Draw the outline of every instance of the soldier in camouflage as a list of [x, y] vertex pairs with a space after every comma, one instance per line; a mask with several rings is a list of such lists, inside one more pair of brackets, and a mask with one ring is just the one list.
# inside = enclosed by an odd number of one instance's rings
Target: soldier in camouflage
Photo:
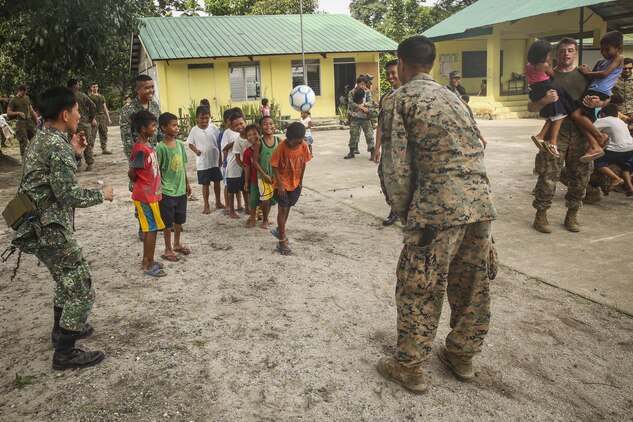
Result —
[[94, 163], [94, 140], [91, 135], [92, 127], [97, 124], [95, 118], [97, 109], [95, 104], [87, 95], [80, 91], [80, 85], [78, 79], [70, 79], [67, 84], [68, 88], [74, 91], [77, 98], [77, 102], [79, 107], [79, 111], [81, 118], [77, 127], [77, 134], [83, 133], [86, 138], [88, 143], [84, 153], [84, 157], [86, 164], [85, 171], [91, 171]]
[[613, 95], [617, 94], [622, 98], [623, 102], [620, 111], [622, 113], [629, 117], [629, 123], [633, 123], [633, 59], [629, 58], [625, 58], [624, 60], [622, 72], [613, 89]]
[[484, 152], [475, 128], [475, 123], [462, 100], [429, 76], [436, 54], [433, 42], [424, 36], [413, 36], [398, 45], [398, 75], [404, 85], [384, 102], [380, 117], [382, 154], [379, 170], [382, 186], [388, 203], [404, 224], [404, 245], [397, 268], [396, 300], [397, 312], [397, 342], [395, 356], [380, 358], [376, 368], [386, 379], [400, 384], [413, 393], [420, 394], [427, 390], [422, 366], [429, 357], [439, 321], [445, 290], [451, 307], [451, 330], [446, 339], [446, 346], [440, 348], [439, 357], [460, 380], [473, 380], [472, 357], [479, 353], [488, 330], [490, 315], [489, 279], [488, 271], [491, 246], [491, 222], [497, 215], [491, 199], [489, 182], [484, 165]]
[[368, 102], [365, 97], [365, 104], [357, 104], [354, 100], [354, 92], [358, 89], [367, 90], [367, 85], [368, 79], [362, 74], [357, 80], [357, 84], [355, 88], [348, 93], [348, 113], [350, 124], [350, 130], [349, 153], [343, 158], [348, 159], [355, 158], [355, 154], [359, 154], [358, 146], [361, 130], [364, 132], [365, 138], [367, 145], [367, 151], [370, 152], [370, 160], [372, 159], [374, 150], [374, 134], [371, 119], [375, 114], [373, 104], [371, 104], [371, 95]]
[[[552, 233], [547, 218], [547, 211], [551, 206], [563, 166], [565, 166], [568, 178], [566, 201], [567, 212], [564, 221], [564, 225], [569, 232], [579, 232], [581, 228], [578, 218], [586, 188], [593, 170], [593, 162], [582, 163], [579, 158], [585, 154], [587, 147], [587, 143], [572, 120], [569, 116], [563, 123], [559, 132], [557, 147], [561, 157], [557, 158], [548, 153], [538, 152], [536, 159], [536, 169], [538, 173], [538, 179], [534, 192], [533, 207], [537, 210], [533, 225], [535, 229], [543, 233]], [[557, 65], [554, 69], [556, 83], [564, 88], [572, 97], [588, 107], [600, 107], [604, 105], [597, 96], [583, 96], [589, 82], [587, 78], [579, 72], [574, 63], [577, 52], [577, 42], [570, 38], [564, 38], [557, 44]], [[558, 100], [556, 92], [552, 89], [540, 101], [528, 104], [528, 111], [537, 112], [545, 106]]]
[[30, 98], [26, 95], [27, 89], [25, 85], [19, 85], [17, 93], [9, 102], [7, 108], [7, 116], [17, 118], [15, 136], [19, 143], [20, 153], [23, 158], [30, 139], [32, 139], [36, 132], [35, 125], [35, 115]]
[[103, 155], [113, 154], [107, 149], [107, 128], [111, 121], [108, 108], [106, 102], [105, 97], [99, 93], [99, 85], [94, 81], [90, 86], [90, 91], [89, 97], [94, 103], [96, 107], [96, 115], [95, 117], [96, 125], [92, 126], [91, 137], [91, 144], [94, 146], [96, 140], [97, 132], [99, 135], [100, 144]]
[[[155, 91], [154, 82], [148, 75], [138, 75], [135, 80], [135, 89], [138, 95], [122, 108], [120, 118], [120, 127], [121, 137], [124, 151], [129, 163], [131, 160], [132, 149], [138, 134], [133, 131], [132, 124], [132, 116], [137, 112], [141, 110], [147, 110], [154, 114], [157, 120], [161, 113], [158, 105], [153, 99]], [[155, 147], [162, 140], [162, 134], [159, 129], [156, 135], [150, 138], [151, 145]]]
[[47, 123], [44, 129], [37, 133], [25, 155], [21, 191], [29, 196], [37, 211], [20, 226], [13, 241], [23, 252], [32, 253], [48, 268], [56, 284], [54, 298], [54, 321], [52, 340], [54, 345], [53, 368], [57, 370], [90, 366], [98, 363], [104, 359], [103, 352], [85, 352], [74, 347], [76, 340], [90, 335], [94, 328], [86, 322], [95, 298], [94, 286], [87, 261], [74, 236], [74, 209], [94, 206], [106, 200], [113, 201], [113, 190], [109, 187], [94, 189], [84, 189], [77, 186], [76, 163], [81, 157], [87, 144], [85, 137], [75, 134], [70, 141], [65, 133], [75, 133], [80, 119], [77, 100], [73, 91], [62, 87], [50, 89], [43, 93], [38, 106]]

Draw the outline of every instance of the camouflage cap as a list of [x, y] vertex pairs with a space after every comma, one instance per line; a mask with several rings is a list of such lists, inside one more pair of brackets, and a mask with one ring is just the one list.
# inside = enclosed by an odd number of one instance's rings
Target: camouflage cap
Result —
[[461, 72], [457, 71], [451, 71], [449, 75], [450, 78], [460, 78], [462, 77]]

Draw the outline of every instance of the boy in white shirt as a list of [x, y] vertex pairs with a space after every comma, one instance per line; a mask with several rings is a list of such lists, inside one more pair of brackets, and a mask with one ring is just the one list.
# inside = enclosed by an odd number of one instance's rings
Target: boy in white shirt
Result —
[[229, 128], [226, 129], [222, 138], [222, 150], [226, 155], [227, 163], [225, 173], [225, 181], [228, 193], [227, 215], [232, 218], [239, 218], [235, 211], [235, 198], [237, 195], [238, 211], [242, 210], [240, 193], [243, 189], [242, 168], [236, 161], [236, 155], [234, 152], [234, 147], [240, 136], [239, 132], [246, 126], [243, 114], [240, 109], [235, 109], [229, 118]]
[[[628, 129], [627, 124], [618, 118], [618, 107], [614, 104], [607, 104], [600, 112], [601, 118], [597, 119], [594, 124], [597, 129], [609, 136], [610, 142], [605, 146], [605, 155], [593, 161], [595, 168], [601, 173], [608, 176], [611, 180], [609, 187], [610, 190], [619, 185], [625, 184], [626, 190], [626, 198], [633, 198], [633, 184], [631, 178], [631, 172], [633, 169], [633, 139]], [[608, 167], [612, 164], [617, 164], [621, 169], [621, 178]]]
[[214, 185], [215, 203], [215, 209], [221, 209], [225, 208], [220, 199], [220, 183], [222, 180], [222, 174], [220, 168], [222, 164], [222, 158], [217, 143], [217, 139], [219, 134], [219, 130], [214, 124], [210, 124], [210, 110], [205, 106], [199, 106], [196, 110], [196, 117], [197, 125], [192, 128], [187, 139], [188, 146], [196, 155], [197, 174], [198, 182], [202, 186], [203, 200], [204, 203], [203, 214], [210, 214], [209, 194], [210, 192], [209, 187], [212, 181]]

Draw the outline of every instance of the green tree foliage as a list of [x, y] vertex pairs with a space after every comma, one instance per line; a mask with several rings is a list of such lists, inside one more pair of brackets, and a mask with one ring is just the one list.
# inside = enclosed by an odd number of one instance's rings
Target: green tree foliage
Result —
[[385, 16], [388, 10], [388, 5], [386, 0], [352, 0], [349, 7], [351, 14], [353, 18], [373, 28], [375, 28], [382, 24]]
[[257, 0], [204, 0], [205, 5], [204, 9], [206, 13], [214, 16], [235, 15], [242, 15], [251, 14], [251, 11]]
[[[257, 0], [253, 7], [251, 14], [264, 15], [295, 14], [299, 14], [300, 10], [300, 0]], [[303, 13], [315, 13], [318, 6], [318, 0], [303, 0]]]

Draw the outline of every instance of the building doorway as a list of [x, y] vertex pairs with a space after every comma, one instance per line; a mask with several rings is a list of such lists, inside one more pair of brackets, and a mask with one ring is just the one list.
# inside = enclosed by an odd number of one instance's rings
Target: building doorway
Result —
[[341, 100], [346, 101], [347, 93], [355, 86], [356, 80], [356, 65], [353, 58], [334, 58], [334, 72], [335, 94], [335, 102], [337, 110], [342, 103]]

